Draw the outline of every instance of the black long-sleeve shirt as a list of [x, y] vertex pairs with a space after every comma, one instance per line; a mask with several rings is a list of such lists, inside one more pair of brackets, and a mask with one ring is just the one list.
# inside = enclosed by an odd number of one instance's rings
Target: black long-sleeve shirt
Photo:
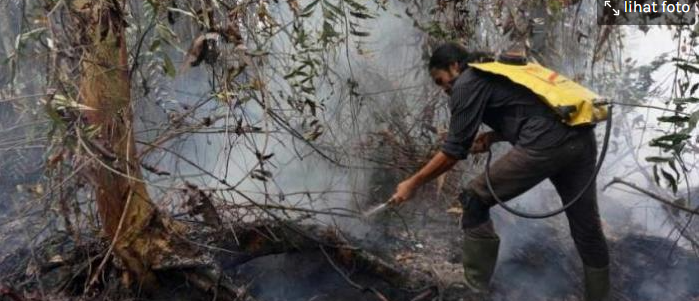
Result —
[[448, 105], [451, 112], [448, 135], [442, 149], [445, 154], [457, 159], [466, 159], [481, 122], [503, 135], [504, 139], [515, 145], [540, 150], [560, 145], [567, 139], [575, 135], [575, 129], [561, 122], [553, 110], [545, 104], [529, 89], [513, 82], [503, 76], [493, 74], [467, 67], [459, 76], [452, 85], [452, 91]]

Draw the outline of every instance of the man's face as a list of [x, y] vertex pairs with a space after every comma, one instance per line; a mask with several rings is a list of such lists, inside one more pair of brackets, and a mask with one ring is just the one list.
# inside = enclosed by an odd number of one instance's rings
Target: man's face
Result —
[[458, 77], [459, 73], [459, 68], [457, 63], [453, 63], [448, 69], [440, 69], [434, 68], [430, 70], [430, 74], [434, 82], [444, 90], [447, 94], [451, 94], [452, 85], [454, 80]]

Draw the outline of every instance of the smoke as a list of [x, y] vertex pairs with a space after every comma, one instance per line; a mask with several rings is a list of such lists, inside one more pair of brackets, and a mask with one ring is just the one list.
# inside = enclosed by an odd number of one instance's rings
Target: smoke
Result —
[[[209, 127], [163, 144], [172, 152], [156, 149], [146, 156], [146, 163], [171, 172], [172, 176], [147, 173], [150, 190], [159, 202], [179, 211], [178, 204], [165, 203], [185, 180], [211, 190], [219, 205], [247, 203], [238, 193], [231, 192], [221, 179], [260, 203], [318, 210], [341, 208], [332, 212], [352, 212], [387, 199], [397, 183], [408, 174], [374, 161], [395, 155], [385, 143], [377, 147], [367, 146], [369, 138], [382, 131], [393, 133], [400, 129], [396, 121], [414, 125], [423, 119], [426, 105], [437, 96], [434, 126], [444, 130], [448, 120], [443, 96], [431, 82], [424, 65], [424, 57], [433, 42], [405, 12], [413, 6], [400, 1], [389, 1], [386, 12], [378, 9], [377, 18], [362, 21], [361, 26], [371, 33], [368, 37], [350, 35], [339, 47], [325, 51], [323, 58], [330, 70], [316, 84], [315, 98], [322, 106], [317, 118], [324, 127], [323, 133], [311, 146], [289, 133], [290, 129], [303, 134], [312, 118], [307, 114], [288, 113], [294, 108], [276, 95], [293, 93], [284, 76], [297, 62], [286, 55], [268, 56], [258, 65], [268, 92], [266, 96], [274, 111], [290, 121], [288, 128], [281, 128], [266, 112], [263, 106], [238, 94], [230, 104], [218, 98], [198, 107], [217, 92], [221, 84], [213, 80], [215, 73], [241, 60], [235, 49], [226, 49], [220, 66], [192, 68], [171, 78], [149, 74], [149, 92], [137, 85], [134, 89], [143, 96], [137, 99], [137, 139], [147, 142], [156, 139], [188, 111], [196, 108], [183, 124], [197, 124], [208, 118], [224, 116]], [[521, 291], [536, 291], [541, 298], [566, 297], [572, 288], [580, 286], [580, 266], [563, 214], [548, 220], [522, 220], [496, 207], [492, 212], [503, 243], [495, 282], [504, 292], [513, 286]], [[427, 185], [414, 201], [372, 223], [350, 218], [318, 216], [312, 222], [336, 226], [370, 247], [395, 255], [415, 256], [415, 266], [427, 265], [457, 267], [453, 281], [460, 279], [458, 268], [459, 238], [458, 217], [445, 213], [454, 204], [454, 191], [438, 192], [435, 186]], [[537, 60], [594, 88], [599, 86], [590, 70], [598, 27], [586, 24], [595, 14], [593, 1], [583, 1], [574, 18], [554, 25], [534, 22], [532, 48]], [[621, 245], [628, 243], [625, 238], [640, 234], [676, 238], [675, 225], [668, 222], [666, 212], [655, 202], [621, 189], [610, 188], [599, 192], [600, 209], [609, 238]], [[612, 150], [598, 179], [599, 188], [617, 176], [653, 187], [638, 170], [649, 169], [649, 165], [639, 160], [654, 153], [644, 146], [657, 134], [651, 121], [659, 116], [657, 112], [622, 108], [615, 124], [618, 133], [612, 138]], [[675, 48], [667, 30], [651, 30], [646, 37], [628, 29], [625, 48], [615, 55], [632, 58], [642, 65]], [[648, 270], [663, 269], [663, 277], [654, 277], [649, 271], [642, 280], [626, 287], [639, 287], [639, 300], [666, 296], [660, 282], [676, 283], [674, 291], [691, 293], [695, 270], [662, 267], [658, 264]], [[511, 34], [504, 36], [493, 20], [498, 18], [479, 17], [468, 43], [493, 52], [511, 47]], [[551, 184], [546, 181], [511, 202], [514, 207], [538, 213], [561, 205]], [[320, 267], [323, 273], [297, 288], [284, 277], [267, 285], [286, 287], [291, 291], [274, 291], [277, 297], [301, 292], [335, 271]], [[618, 258], [630, 253], [648, 255], [641, 259], [624, 261], [638, 270], [644, 269], [643, 260], [661, 262], [650, 255], [665, 254], [618, 248], [612, 252]], [[175, 29], [183, 50], [200, 33], [196, 27], [179, 22]], [[289, 38], [281, 35], [268, 43], [270, 53], [283, 53], [293, 48]], [[463, 180], [449, 174], [447, 181], [465, 182], [480, 170], [474, 168], [479, 158], [473, 158], [459, 166], [465, 169]], [[231, 132], [238, 121], [274, 134], [239, 135]], [[286, 3], [270, 6], [270, 12], [281, 20], [292, 20]], [[274, 155], [265, 163], [266, 179], [255, 178], [251, 172], [260, 169], [258, 155]], [[668, 66], [653, 74], [661, 89], [668, 89]], [[487, 1], [485, 9], [469, 1], [470, 12], [490, 12], [496, 5]], [[527, 18], [536, 19], [547, 12], [545, 7], [534, 7]], [[182, 50], [167, 49], [168, 56], [181, 64]], [[270, 261], [271, 266], [300, 259], [281, 256]], [[308, 23], [320, 27], [322, 15], [318, 11]], [[640, 116], [648, 122], [648, 129], [641, 129], [635, 119]], [[239, 80], [244, 82], [255, 76], [255, 71], [248, 70]], [[159, 58], [151, 57], [152, 71], [159, 70]], [[510, 1], [508, 6], [513, 12], [522, 3]], [[414, 152], [425, 152], [430, 146], [418, 145]], [[673, 247], [657, 243], [656, 250], [667, 250]], [[696, 178], [696, 171], [691, 171], [687, 178]], [[664, 98], [650, 100], [660, 104]], [[414, 170], [420, 162], [411, 162]], [[302, 8], [311, 1], [301, 1]]]
[[46, 186], [42, 185], [43, 163], [43, 155], [46, 149], [46, 129], [42, 111], [37, 106], [44, 82], [42, 65], [31, 58], [44, 49], [32, 44], [32, 37], [20, 35], [25, 31], [27, 26], [23, 20], [26, 16], [22, 13], [22, 9], [28, 9], [33, 6], [33, 1], [1, 1], [0, 6], [0, 187], [0, 235], [4, 242], [0, 247], [0, 259], [21, 247], [27, 245], [47, 224], [52, 226], [53, 217], [38, 218], [35, 198], [45, 193]]
[[[349, 47], [338, 47], [323, 57], [330, 71], [316, 82], [315, 98], [323, 104], [317, 118], [324, 128], [323, 134], [310, 146], [288, 131], [304, 133], [304, 125], [313, 120], [310, 116], [298, 116], [288, 112], [294, 109], [275, 95], [293, 94], [284, 75], [296, 64], [286, 56], [264, 58], [262, 74], [267, 92], [265, 97], [272, 107], [272, 111], [289, 121], [289, 129], [280, 127], [264, 110], [260, 104], [252, 101], [241, 101], [242, 95], [234, 100], [235, 104], [211, 102], [200, 108], [188, 120], [195, 122], [209, 116], [226, 116], [211, 126], [215, 129], [231, 128], [238, 121], [265, 131], [272, 131], [272, 135], [252, 134], [242, 136], [230, 131], [189, 135], [167, 145], [192, 162], [185, 162], [178, 156], [158, 151], [150, 155], [148, 161], [163, 168], [183, 174], [186, 180], [205, 187], [223, 187], [219, 180], [236, 185], [236, 189], [263, 203], [275, 204], [319, 210], [330, 208], [343, 208], [354, 211], [367, 207], [364, 203], [385, 201], [386, 195], [376, 197], [368, 187], [373, 174], [383, 172], [375, 170], [373, 164], [364, 159], [375, 155], [375, 151], [361, 145], [368, 135], [386, 127], [376, 120], [389, 119], [396, 111], [405, 114], [421, 104], [424, 92], [429, 85], [422, 63], [421, 45], [425, 35], [413, 26], [413, 20], [400, 13], [406, 9], [401, 2], [390, 4], [390, 12], [379, 12], [376, 17], [361, 24], [372, 32], [368, 37], [349, 35], [345, 42]], [[156, 103], [142, 102], [138, 104], [144, 108], [138, 111], [139, 119], [161, 126], [171, 115], [180, 114], [215, 93], [211, 78], [220, 69], [203, 66], [178, 75], [174, 80], [161, 79], [163, 88], [166, 92]], [[271, 39], [266, 50], [272, 53], [284, 53], [295, 49], [288, 37], [281, 34]], [[347, 230], [364, 229], [361, 221], [320, 216], [319, 222], [330, 224], [343, 224]], [[251, 171], [260, 169], [257, 152], [273, 156], [264, 164], [270, 175], [266, 181], [251, 176]], [[278, 20], [284, 21], [292, 19], [285, 3], [269, 8]], [[181, 182], [182, 178], [168, 178], [149, 175], [150, 179], [166, 186]], [[215, 193], [225, 200], [245, 202], [234, 193]], [[312, 29], [315, 23], [320, 24], [322, 15], [319, 11], [307, 22]], [[237, 59], [236, 52], [228, 50], [225, 65]], [[187, 41], [197, 36], [178, 30], [182, 40]], [[140, 122], [144, 139], [148, 140], [149, 126]], [[168, 195], [163, 190], [151, 189], [155, 195]], [[244, 75], [247, 80], [256, 76], [252, 70]], [[182, 53], [171, 52], [171, 57], [181, 57]], [[213, 176], [202, 174], [201, 170], [210, 171]], [[420, 116], [409, 116], [414, 120]]]
[[[239, 183], [238, 189], [264, 201], [315, 209], [338, 207], [353, 210], [365, 208], [367, 203], [377, 203], [386, 199], [403, 175], [367, 163], [364, 158], [378, 155], [375, 149], [363, 147], [362, 142], [375, 131], [395, 129], [389, 121], [395, 118], [416, 121], [427, 99], [439, 93], [431, 84], [423, 63], [427, 36], [413, 25], [414, 21], [403, 14], [407, 5], [394, 1], [375, 19], [362, 23], [372, 32], [369, 37], [348, 37], [347, 46], [331, 51], [327, 62], [333, 74], [332, 79], [318, 83], [316, 95], [324, 104], [320, 119], [327, 131], [313, 144], [341, 164], [322, 158], [310, 147], [291, 135], [280, 135], [274, 139], [255, 137], [248, 140], [221, 133], [193, 136], [180, 143], [180, 151], [203, 168], [230, 183]], [[503, 240], [495, 283], [505, 290], [514, 283], [519, 290], [536, 291], [539, 298], [566, 297], [572, 288], [580, 286], [581, 266], [571, 239], [565, 216], [560, 215], [547, 220], [525, 220], [511, 215], [500, 208], [493, 210], [497, 229]], [[647, 164], [637, 165], [637, 159], [648, 155], [645, 145], [653, 136], [649, 131], [623, 128], [641, 113], [646, 120], [653, 120], [656, 115], [623, 108], [617, 116], [611, 150], [598, 179], [600, 211], [611, 242], [633, 234], [667, 236], [675, 227], [666, 221], [666, 213], [654, 202], [615, 188], [600, 191], [613, 177], [626, 175], [639, 168], [648, 168]], [[444, 213], [454, 199], [433, 194], [434, 186], [427, 186], [415, 201], [398, 211], [400, 222], [391, 214], [390, 223], [406, 222], [406, 229], [385, 223], [371, 224], [353, 219], [330, 217], [320, 218], [315, 221], [337, 226], [369, 246], [397, 251], [406, 246], [418, 254], [427, 246], [431, 261], [447, 260], [458, 262], [460, 232], [457, 219]], [[597, 27], [570, 20], [550, 30], [551, 24], [535, 22], [532, 48], [536, 59], [548, 66], [580, 80], [594, 89], [608, 87], [598, 84], [604, 74], [613, 72], [602, 65], [592, 74], [591, 67]], [[178, 102], [192, 105], [210, 91], [210, 69], [198, 68], [178, 77], [172, 85], [176, 90]], [[530, 212], [541, 212], [560, 206], [560, 201], [551, 184], [546, 181], [512, 201], [511, 205]], [[495, 52], [511, 46], [509, 36], [502, 34], [490, 18], [484, 18], [476, 27], [477, 34], [469, 42]], [[249, 171], [256, 168], [257, 156], [248, 150], [265, 144], [264, 154], [275, 154], [270, 161], [271, 181], [263, 182], [249, 177]], [[289, 68], [288, 61], [271, 59], [265, 63], [268, 88], [274, 94], [279, 91], [289, 93], [281, 74], [268, 71]], [[654, 54], [645, 48], [632, 46], [620, 50], [612, 48], [613, 55], [636, 58], [642, 66], [669, 49], [656, 49]], [[229, 115], [243, 114], [250, 125], [269, 126], [262, 108], [252, 103], [246, 103]], [[577, 11], [577, 20], [588, 20], [596, 14], [592, 1], [583, 1]], [[290, 40], [279, 38], [271, 43], [273, 52], [290, 48]], [[202, 186], [218, 186], [215, 179], [204, 176], [197, 178]], [[533, 7], [527, 17], [536, 19], [546, 11], [541, 7]], [[446, 126], [447, 114], [443, 109], [436, 114], [438, 125]], [[477, 158], [466, 161], [467, 176], [478, 172], [472, 166]], [[637, 173], [627, 178], [642, 183], [648, 179]], [[182, 173], [198, 173], [197, 168], [180, 166]], [[228, 109], [212, 105], [211, 111], [228, 114]], [[290, 12], [276, 6], [272, 11], [283, 16]], [[674, 275], [684, 275], [680, 268], [667, 273]], [[669, 33], [660, 31], [656, 38], [666, 38]], [[301, 124], [292, 124], [293, 129], [303, 131]], [[624, 40], [624, 44], [633, 45], [633, 37]], [[657, 292], [649, 291], [642, 296], [656, 296]], [[601, 126], [597, 128], [599, 142], [603, 130]], [[400, 240], [393, 237], [395, 231], [401, 233]], [[612, 89], [598, 92], [604, 94], [616, 92]], [[687, 291], [686, 287], [676, 286], [678, 291]], [[235, 194], [222, 197], [235, 200]], [[539, 253], [543, 258], [531, 257]], [[467, 177], [456, 182], [467, 182]], [[671, 45], [666, 41], [657, 44]]]
[[[657, 118], [667, 114], [666, 112], [644, 108], [626, 108], [622, 106], [616, 109], [622, 112], [617, 119], [616, 150], [609, 155], [607, 168], [598, 182], [607, 183], [614, 177], [622, 177], [652, 191], [658, 192], [669, 199], [677, 198], [656, 185], [650, 172], [653, 164], [644, 160], [648, 157], [661, 155], [656, 148], [647, 147], [651, 140], [661, 135], [661, 131], [665, 126], [657, 122]], [[615, 202], [602, 203], [602, 210], [607, 209], [611, 211], [620, 208], [626, 209], [621, 214], [630, 215], [631, 226], [627, 225], [625, 229], [631, 233], [640, 233], [665, 237], [678, 237], [680, 246], [686, 246], [686, 241], [675, 232], [676, 225], [671, 222], [666, 210], [662, 209], [659, 203], [637, 192], [615, 187], [611, 187], [603, 193]], [[627, 46], [622, 54], [624, 59], [629, 59], [636, 67], [649, 65], [662, 55], [673, 55], [677, 48], [677, 43], [672, 37], [674, 32], [670, 29], [660, 29], [656, 28], [645, 33], [639, 30], [627, 30], [627, 36], [623, 42]], [[643, 99], [645, 104], [662, 107], [673, 97], [671, 89], [674, 73], [674, 64], [665, 64], [651, 74], [653, 85]], [[696, 170], [689, 168], [677, 195], [687, 197], [688, 190], [694, 190], [696, 185], [692, 180], [697, 176]], [[683, 159], [689, 167], [694, 164], [695, 158], [688, 156]], [[633, 103], [635, 99], [617, 99], [621, 102]], [[634, 86], [626, 86], [621, 89], [635, 89]], [[613, 215], [608, 220], [615, 220]], [[658, 45], [653, 47], [647, 45]]]

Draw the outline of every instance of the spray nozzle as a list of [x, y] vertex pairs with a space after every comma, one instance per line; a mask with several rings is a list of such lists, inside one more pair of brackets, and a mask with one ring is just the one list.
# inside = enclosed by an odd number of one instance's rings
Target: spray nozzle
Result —
[[362, 217], [365, 219], [371, 218], [373, 216], [388, 209], [392, 204], [392, 199], [391, 199], [386, 202], [380, 204], [362, 213]]

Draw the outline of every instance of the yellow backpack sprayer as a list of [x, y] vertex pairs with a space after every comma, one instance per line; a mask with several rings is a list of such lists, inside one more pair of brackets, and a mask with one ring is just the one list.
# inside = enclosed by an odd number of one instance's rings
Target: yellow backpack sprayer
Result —
[[563, 212], [579, 200], [587, 189], [593, 184], [605, 158], [608, 147], [612, 123], [612, 103], [605, 100], [595, 93], [552, 70], [546, 68], [538, 64], [527, 62], [523, 57], [518, 57], [513, 60], [506, 60], [500, 59], [494, 62], [468, 64], [471, 67], [486, 72], [504, 76], [516, 83], [526, 87], [539, 96], [541, 100], [556, 112], [563, 122], [571, 126], [590, 126], [602, 121], [606, 121], [605, 134], [601, 152], [592, 177], [588, 180], [584, 187], [571, 201], [560, 208], [549, 212], [535, 214], [519, 211], [505, 204], [495, 193], [490, 179], [489, 168], [492, 158], [492, 152], [488, 151], [485, 170], [486, 183], [489, 191], [498, 204], [508, 211], [518, 216], [529, 218], [547, 218]]

